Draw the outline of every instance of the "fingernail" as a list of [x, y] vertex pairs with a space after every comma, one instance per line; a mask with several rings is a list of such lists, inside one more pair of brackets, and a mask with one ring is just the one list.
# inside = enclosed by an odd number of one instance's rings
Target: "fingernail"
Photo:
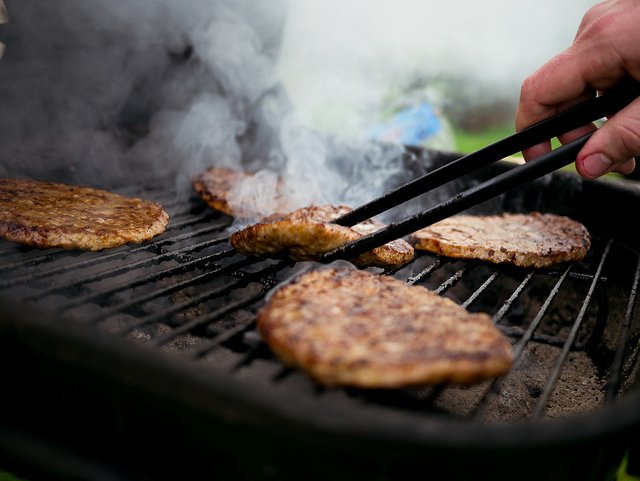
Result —
[[600, 176], [608, 172], [612, 168], [612, 163], [610, 159], [606, 156], [602, 154], [596, 153], [598, 154], [592, 154], [586, 157], [583, 161], [583, 167], [585, 171], [589, 176], [596, 177]]

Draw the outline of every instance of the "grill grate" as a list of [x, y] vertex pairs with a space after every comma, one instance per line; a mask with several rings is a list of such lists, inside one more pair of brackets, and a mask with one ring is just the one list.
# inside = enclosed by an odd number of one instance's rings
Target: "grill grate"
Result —
[[[633, 347], [639, 328], [634, 312], [640, 275], [638, 252], [615, 240], [596, 238], [591, 254], [583, 261], [557, 270], [528, 270], [476, 262], [462, 262], [420, 253], [410, 265], [388, 273], [411, 284], [422, 285], [454, 300], [470, 310], [490, 312], [496, 325], [514, 342], [515, 367], [504, 377], [468, 387], [437, 386], [386, 391], [363, 391], [355, 389], [326, 389], [312, 383], [301, 373], [283, 367], [262, 342], [254, 328], [255, 315], [271, 288], [310, 264], [280, 259], [263, 260], [239, 255], [228, 245], [229, 218], [211, 211], [194, 197], [183, 203], [172, 198], [165, 205], [171, 216], [168, 231], [152, 242], [100, 252], [45, 251], [4, 243], [0, 244], [0, 295], [20, 299], [64, 314], [72, 322], [91, 324], [108, 335], [159, 348], [193, 361], [196, 368], [221, 369], [253, 381], [267, 372], [266, 381], [275, 389], [299, 390], [303, 396], [340, 396], [382, 407], [467, 418], [483, 423], [500, 423], [537, 418], [570, 416], [614, 401], [628, 386], [639, 349]], [[570, 391], [577, 391], [577, 397], [558, 402]]]

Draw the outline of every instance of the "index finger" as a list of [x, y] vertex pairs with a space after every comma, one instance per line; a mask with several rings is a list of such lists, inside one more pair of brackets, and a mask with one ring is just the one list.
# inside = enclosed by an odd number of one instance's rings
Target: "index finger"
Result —
[[[592, 45], [575, 45], [550, 60], [523, 82], [520, 99], [516, 115], [516, 130], [520, 130], [565, 110], [595, 95], [597, 90], [605, 90], [615, 84], [624, 74], [619, 65], [615, 63], [613, 56]], [[595, 128], [592, 124], [585, 126], [560, 136], [560, 140], [564, 143], [580, 136]], [[550, 144], [546, 143], [527, 149], [524, 153], [526, 160], [550, 151]]]
[[[572, 52], [568, 50], [551, 59], [530, 76], [524, 80], [521, 90], [519, 103], [516, 115], [516, 127], [517, 131], [541, 121], [569, 108], [586, 99], [595, 95], [582, 73]], [[545, 142], [525, 150], [524, 155], [526, 159], [534, 158], [551, 150], [550, 142]], [[569, 134], [570, 137], [576, 137], [587, 132], [583, 129], [579, 129]]]

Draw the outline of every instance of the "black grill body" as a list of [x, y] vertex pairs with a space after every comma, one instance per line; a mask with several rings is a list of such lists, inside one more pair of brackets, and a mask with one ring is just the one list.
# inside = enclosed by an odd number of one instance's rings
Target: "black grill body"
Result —
[[[639, 273], [638, 240], [626, 214], [640, 203], [639, 189], [632, 183], [582, 181], [572, 174], [556, 173], [532, 185], [477, 208], [485, 212], [535, 210], [567, 214], [586, 224], [595, 239], [592, 250], [584, 261], [547, 270], [529, 270], [420, 255], [409, 265], [387, 274], [432, 289], [474, 311], [485, 310], [512, 341], [518, 359], [511, 373], [503, 378], [466, 387], [439, 386], [394, 390], [325, 389], [301, 373], [285, 368], [260, 339], [254, 325], [255, 314], [273, 287], [303, 269], [320, 267], [316, 264], [246, 258], [231, 249], [227, 237], [231, 218], [210, 211], [198, 198], [176, 196], [164, 189], [137, 190], [135, 195], [160, 201], [172, 214], [168, 232], [150, 242], [97, 253], [45, 251], [4, 243], [0, 247], [0, 351], [5, 381], [0, 399], [0, 464], [34, 479], [367, 479], [443, 479], [611, 480], [640, 425], [640, 394], [637, 386], [639, 322], [635, 307]], [[427, 164], [450, 161], [456, 155], [430, 152], [407, 155], [411, 176]], [[462, 180], [469, 185], [513, 166], [502, 162]]]

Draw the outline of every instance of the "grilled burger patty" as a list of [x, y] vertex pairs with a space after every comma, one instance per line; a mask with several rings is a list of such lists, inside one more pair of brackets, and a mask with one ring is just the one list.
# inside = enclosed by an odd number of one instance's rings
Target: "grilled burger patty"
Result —
[[513, 364], [510, 343], [495, 327], [487, 314], [469, 312], [451, 300], [440, 296], [420, 286], [411, 286], [392, 277], [353, 269], [324, 268], [304, 274], [277, 290], [257, 315], [257, 325], [262, 337], [285, 364], [303, 369], [319, 382], [328, 385], [345, 385], [372, 388], [388, 388], [429, 383], [456, 382], [465, 383], [503, 374]]
[[192, 182], [195, 189], [202, 199], [213, 209], [220, 211], [229, 215], [233, 215], [233, 211], [228, 203], [228, 198], [229, 192], [233, 186], [250, 177], [250, 175], [246, 173], [223, 168], [211, 168], [194, 177]]
[[[280, 253], [287, 254], [297, 260], [310, 260], [317, 259], [323, 254], [339, 246], [384, 227], [378, 220], [370, 219], [351, 228], [330, 223], [352, 209], [345, 206], [322, 205], [302, 208], [273, 221], [254, 224], [232, 234], [230, 238], [231, 245], [240, 252], [249, 255], [267, 256]], [[359, 265], [371, 265], [385, 267], [399, 267], [413, 259], [414, 249], [404, 240], [398, 239], [363, 254], [352, 261]]]
[[0, 236], [14, 242], [41, 247], [61, 247], [67, 249], [78, 249], [97, 250], [116, 247], [129, 242], [141, 242], [165, 231], [168, 221], [168, 215], [159, 204], [135, 198], [129, 198], [102, 190], [92, 188], [30, 180], [0, 178]]
[[559, 262], [574, 261], [584, 258], [590, 247], [590, 235], [584, 225], [565, 216], [535, 212], [527, 214], [509, 214], [482, 216], [459, 215], [443, 220], [413, 234], [410, 239], [416, 249], [425, 250], [450, 257], [479, 259], [497, 263], [510, 263], [524, 267], [545, 267]]
[[[192, 183], [196, 191], [203, 200], [212, 208], [228, 215], [248, 219], [260, 218], [264, 216], [258, 209], [265, 206], [252, 206], [248, 203], [241, 206], [234, 206], [230, 204], [229, 200], [232, 189], [240, 184], [253, 178], [254, 174], [218, 167], [213, 167], [199, 174], [193, 178]], [[276, 195], [274, 199], [273, 212], [269, 212], [270, 215], [279, 212], [287, 212], [288, 210], [284, 197], [281, 193], [281, 182], [276, 185]]]

